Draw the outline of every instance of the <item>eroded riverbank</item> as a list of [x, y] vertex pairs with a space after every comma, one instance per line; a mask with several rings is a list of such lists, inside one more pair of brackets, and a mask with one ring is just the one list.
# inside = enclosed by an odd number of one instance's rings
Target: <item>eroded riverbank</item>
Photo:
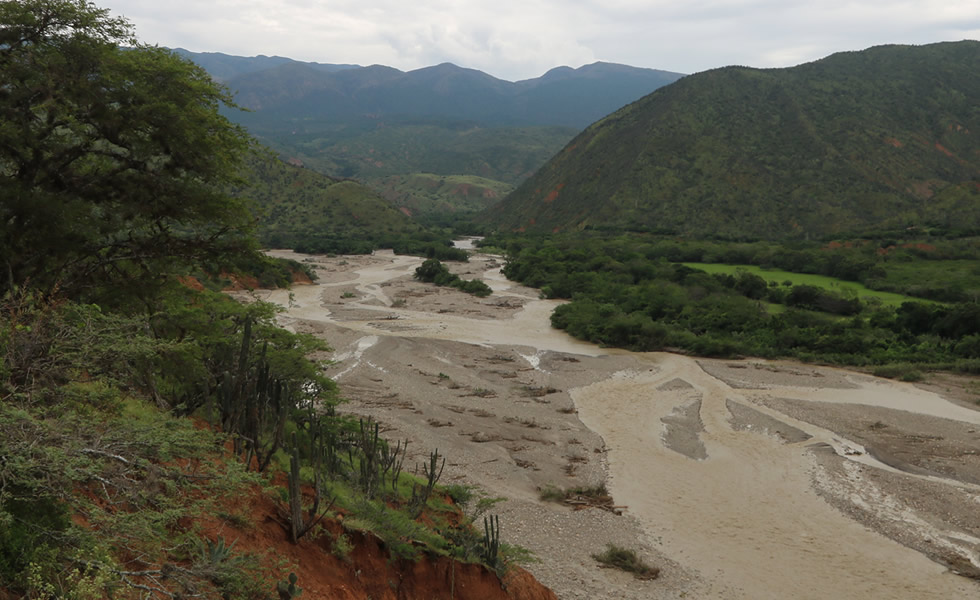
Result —
[[[913, 387], [832, 369], [758, 361], [703, 361], [667, 354], [634, 354], [586, 345], [550, 328], [547, 318], [555, 303], [537, 299], [536, 291], [510, 285], [488, 256], [454, 268], [468, 278], [483, 277], [495, 291], [486, 300], [412, 281], [411, 274], [422, 259], [381, 254], [371, 257], [312, 258], [323, 283], [294, 288], [292, 302], [284, 292], [263, 293], [286, 308], [285, 324], [324, 336], [336, 350], [330, 374], [338, 379], [352, 411], [377, 417], [389, 427], [388, 437], [408, 439], [419, 456], [436, 446], [450, 458], [446, 480], [474, 483], [510, 499], [499, 507], [506, 538], [536, 551], [544, 562], [530, 569], [564, 598], [969, 598], [980, 594], [978, 583], [950, 573], [978, 568], [977, 489], [980, 471], [978, 413]], [[624, 517], [597, 510], [573, 511], [536, 500], [538, 487], [594, 484], [606, 478], [617, 503], [629, 506]], [[635, 547], [664, 569], [662, 580], [638, 583], [625, 574], [597, 568], [589, 556], [609, 542]], [[925, 441], [915, 437], [922, 427], [940, 428]]]

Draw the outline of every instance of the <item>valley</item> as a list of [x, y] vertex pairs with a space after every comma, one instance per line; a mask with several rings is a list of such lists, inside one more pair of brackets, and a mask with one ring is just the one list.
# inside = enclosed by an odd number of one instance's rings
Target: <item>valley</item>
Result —
[[[478, 57], [422, 53], [399, 68], [167, 50], [176, 41], [85, 0], [0, 1], [4, 117], [0, 145], [0, 598], [297, 598], [513, 598], [516, 600], [980, 598], [980, 267], [980, 153], [977, 149], [980, 41], [878, 46], [831, 44], [838, 52], [797, 66], [717, 67], [736, 56], [725, 51], [690, 75], [600, 61], [511, 82], [453, 63]], [[545, 30], [505, 52], [547, 66], [604, 57], [559, 27], [573, 52], [541, 53]], [[213, 38], [241, 27], [233, 12], [199, 2], [233, 19], [193, 16]], [[333, 41], [284, 25], [293, 40], [344, 62]], [[303, 7], [301, 20], [313, 24], [332, 7]], [[401, 50], [432, 45], [404, 37]], [[260, 34], [239, 50], [257, 54]], [[608, 24], [588, 18], [590, 37]], [[262, 10], [264, 34], [277, 15]], [[631, 48], [640, 35], [616, 35]]]
[[[980, 571], [980, 531], [974, 519], [980, 482], [980, 414], [952, 379], [932, 388], [878, 379], [859, 373], [786, 361], [697, 359], [665, 353], [630, 353], [580, 342], [549, 326], [548, 315], [559, 302], [539, 299], [537, 290], [515, 285], [500, 276], [500, 259], [480, 254], [451, 268], [463, 278], [483, 278], [495, 292], [484, 299], [414, 281], [410, 275], [423, 259], [380, 252], [370, 256], [313, 257], [280, 250], [274, 254], [308, 262], [320, 274], [320, 284], [252, 294], [284, 306], [283, 325], [324, 338], [333, 348], [329, 373], [349, 401], [342, 410], [378, 418], [390, 440], [410, 440], [409, 462], [421, 461], [435, 447], [448, 458], [443, 483], [475, 485], [490, 496], [507, 498], [491, 510], [500, 516], [504, 540], [527, 547], [541, 560], [528, 568], [562, 598], [965, 598], [977, 595]], [[596, 485], [605, 482], [623, 516], [594, 508], [578, 510], [539, 500], [540, 489]], [[641, 582], [620, 571], [599, 568], [591, 556], [609, 543], [636, 549], [647, 562], [662, 569], [658, 580]]]

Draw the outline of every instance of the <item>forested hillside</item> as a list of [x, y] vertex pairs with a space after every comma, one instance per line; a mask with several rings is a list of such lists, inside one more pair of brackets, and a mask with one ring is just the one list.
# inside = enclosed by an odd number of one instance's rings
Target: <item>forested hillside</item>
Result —
[[[388, 445], [375, 424], [337, 414], [338, 390], [314, 355], [327, 349], [324, 341], [278, 327], [276, 305], [239, 302], [213, 289], [221, 284], [210, 276], [241, 269], [269, 274], [273, 284], [299, 264], [282, 265], [258, 253], [248, 194], [285, 214], [268, 222], [292, 228], [304, 219], [340, 230], [345, 219], [374, 219], [379, 214], [366, 212], [363, 188], [254, 158], [255, 141], [217, 112], [231, 98], [201, 69], [161, 48], [141, 45], [122, 48], [136, 37], [129, 23], [83, 0], [0, 1], [0, 305], [0, 598], [196, 598], [257, 600], [298, 597], [305, 587], [311, 597], [391, 597], [419, 584], [443, 596], [443, 577], [412, 574], [417, 562], [488, 589], [478, 597], [555, 597], [528, 577], [507, 592], [500, 583], [517, 553], [499, 538], [499, 527], [485, 534], [453, 503], [473, 496], [469, 487], [440, 487], [437, 452], [417, 476], [402, 473], [406, 444]], [[242, 193], [242, 172], [250, 173], [264, 188]], [[378, 219], [384, 233], [399, 233], [395, 220]], [[280, 194], [285, 187], [299, 190], [291, 208]]]
[[885, 228], [936, 227], [953, 232], [980, 228], [980, 114], [976, 99], [980, 97], [980, 42], [965, 41], [924, 46], [888, 46], [837, 54], [815, 62], [785, 69], [722, 68], [692, 75], [659, 90], [589, 127], [503, 202], [484, 215], [486, 221], [505, 229], [570, 230], [586, 228], [634, 230], [736, 239], [769, 238], [810, 238]]
[[283, 163], [271, 153], [258, 151], [249, 157], [244, 170], [244, 185], [231, 188], [233, 195], [250, 200], [257, 214], [257, 237], [264, 247], [315, 248], [321, 252], [363, 253], [396, 240], [421, 234], [423, 229], [367, 187], [354, 181], [333, 179], [314, 171]]

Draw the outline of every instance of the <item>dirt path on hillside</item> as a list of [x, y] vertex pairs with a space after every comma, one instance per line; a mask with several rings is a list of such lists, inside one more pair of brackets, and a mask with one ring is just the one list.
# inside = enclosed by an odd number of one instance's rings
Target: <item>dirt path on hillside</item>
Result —
[[[573, 340], [547, 325], [556, 302], [538, 300], [536, 291], [506, 282], [494, 257], [481, 256], [451, 268], [465, 278], [482, 277], [495, 291], [485, 300], [410, 279], [421, 259], [390, 255], [326, 258], [280, 253], [311, 262], [321, 276], [319, 285], [256, 294], [288, 307], [282, 318], [285, 325], [322, 336], [335, 348], [328, 373], [338, 381], [350, 411], [380, 419], [391, 439], [408, 439], [416, 463], [435, 447], [449, 458], [442, 482], [480, 485], [488, 495], [508, 498], [497, 506], [506, 540], [530, 548], [542, 561], [529, 569], [563, 599], [720, 598], [970, 598], [980, 596], [980, 584], [952, 572], [980, 574], [980, 413], [925, 390], [849, 372], [783, 362], [698, 360], [670, 354], [611, 351]], [[593, 485], [607, 480], [617, 505], [628, 505], [623, 516], [596, 509], [576, 510], [538, 500], [539, 488]], [[598, 568], [590, 556], [610, 542], [634, 548], [663, 571], [659, 580], [640, 582], [621, 572]]]

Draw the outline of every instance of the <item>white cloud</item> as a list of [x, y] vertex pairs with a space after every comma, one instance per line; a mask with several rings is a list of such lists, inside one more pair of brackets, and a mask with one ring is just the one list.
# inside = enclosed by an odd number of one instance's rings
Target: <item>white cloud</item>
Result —
[[980, 0], [821, 0], [689, 0], [685, 2], [657, 0], [416, 0], [410, 3], [399, 0], [105, 0], [101, 5], [131, 19], [143, 41], [193, 50], [245, 55], [274, 54], [305, 60], [331, 63], [384, 64], [405, 70], [446, 62], [482, 70], [510, 80], [537, 76], [557, 65], [575, 66], [601, 60], [690, 73], [733, 63], [761, 67], [786, 66], [816, 59], [836, 51], [856, 50], [884, 43], [920, 43], [977, 38], [980, 30]]

